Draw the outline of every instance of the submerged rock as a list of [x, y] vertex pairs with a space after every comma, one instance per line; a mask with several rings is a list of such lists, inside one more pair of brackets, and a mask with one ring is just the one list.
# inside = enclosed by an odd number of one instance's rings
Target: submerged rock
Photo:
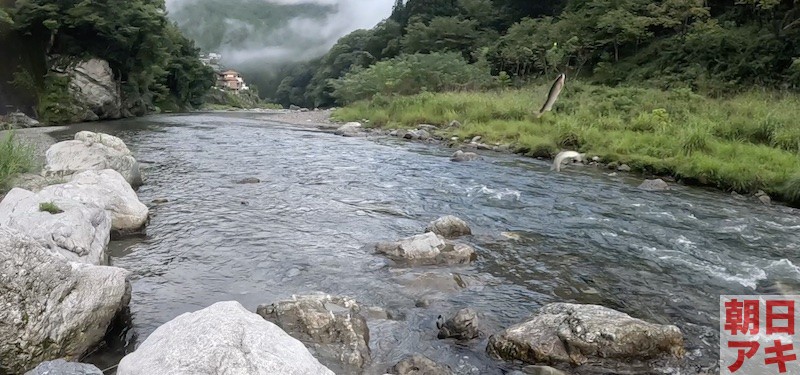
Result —
[[450, 367], [445, 365], [441, 365], [422, 355], [418, 354], [407, 356], [387, 371], [389, 374], [398, 375], [452, 375], [454, 374]]
[[236, 181], [237, 184], [256, 184], [261, 182], [261, 180], [257, 178], [251, 177], [247, 178], [246, 178], [239, 180]]
[[428, 231], [427, 233], [413, 236], [391, 243], [379, 243], [376, 247], [376, 252], [386, 255], [395, 260], [402, 260], [414, 263], [431, 264], [436, 264], [440, 263], [449, 264], [457, 264], [468, 263], [477, 259], [477, 255], [474, 249], [468, 245], [446, 241], [444, 237]]
[[[0, 224], [16, 229], [37, 241], [51, 253], [67, 260], [98, 265], [107, 264], [106, 247], [110, 239], [111, 215], [104, 208], [94, 204], [87, 204], [68, 198], [59, 197], [15, 188], [10, 191], [0, 203]], [[46, 209], [54, 209], [52, 213]]]
[[468, 161], [472, 161], [480, 159], [480, 157], [478, 154], [471, 152], [464, 152], [460, 150], [457, 150], [451, 157], [451, 161], [460, 162]]
[[647, 179], [637, 187], [640, 189], [651, 191], [659, 191], [670, 190], [670, 186], [666, 182], [661, 179]]
[[228, 375], [269, 374], [306, 374], [335, 375], [332, 371], [319, 363], [302, 343], [289, 335], [274, 324], [247, 310], [236, 300], [216, 303], [198, 311], [182, 314], [156, 329], [135, 351], [125, 356], [119, 363], [116, 375], [144, 375], [159, 374], [214, 375], [224, 373]]
[[334, 134], [343, 136], [350, 137], [358, 135], [362, 128], [362, 124], [358, 122], [348, 122], [335, 130]]
[[0, 338], [0, 373], [23, 373], [44, 361], [60, 358], [71, 360], [79, 359], [102, 340], [109, 326], [117, 315], [128, 304], [130, 297], [129, 272], [120, 268], [68, 262], [51, 254], [36, 241], [16, 230], [0, 225], [0, 294]]
[[51, 361], [43, 362], [32, 370], [25, 373], [25, 375], [103, 375], [102, 371], [94, 365], [75, 362], [68, 362], [63, 359], [58, 359]]
[[[45, 176], [67, 176], [87, 170], [95, 170], [112, 169], [120, 173], [133, 188], [142, 185], [142, 179], [139, 164], [130, 153], [121, 152], [100, 142], [83, 140], [72, 140], [57, 143], [51, 146], [46, 153], [46, 164], [44, 170]], [[109, 136], [104, 134], [103, 137]]]
[[771, 203], [771, 198], [764, 191], [760, 190], [755, 194], [755, 195], [763, 205], [770, 205]]
[[[316, 357], [326, 362], [334, 361], [353, 372], [369, 363], [371, 359], [369, 344], [369, 330], [365, 318], [360, 315], [361, 307], [353, 300], [344, 296], [314, 295], [296, 296], [292, 299], [258, 306], [257, 313], [262, 317], [276, 324], [292, 336], [305, 344]], [[328, 366], [334, 367], [329, 362]]]
[[426, 228], [426, 232], [432, 232], [434, 233], [450, 239], [472, 234], [470, 227], [464, 220], [452, 215], [447, 215], [437, 219], [437, 220], [431, 222]]
[[[479, 321], [477, 314], [474, 310], [467, 308], [460, 310], [451, 318], [444, 322], [437, 322], [437, 327], [439, 330], [437, 337], [441, 339], [453, 338], [459, 340], [471, 340], [480, 336]], [[439, 316], [440, 320], [443, 317]]]
[[627, 314], [598, 305], [587, 305], [563, 303], [551, 303], [543, 307], [527, 321], [511, 327], [497, 334], [490, 336], [487, 351], [490, 356], [498, 359], [517, 360], [533, 364], [546, 364], [567, 363], [578, 365], [597, 360], [617, 360], [622, 361], [651, 359], [664, 355], [683, 356], [684, 350], [683, 334], [676, 326], [655, 324], [631, 317]]
[[111, 229], [125, 233], [137, 231], [145, 225], [149, 212], [147, 206], [140, 202], [136, 193], [123, 177], [117, 171], [110, 169], [104, 170], [89, 170], [73, 175], [71, 181], [67, 183], [48, 186], [38, 194], [44, 201], [59, 198], [67, 198], [86, 204], [100, 206], [111, 214]]

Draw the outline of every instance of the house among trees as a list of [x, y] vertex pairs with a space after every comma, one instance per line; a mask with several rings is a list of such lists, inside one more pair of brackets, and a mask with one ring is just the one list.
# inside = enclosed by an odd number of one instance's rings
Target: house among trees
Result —
[[217, 86], [221, 88], [233, 91], [237, 93], [241, 90], [248, 90], [249, 88], [244, 81], [240, 73], [230, 69], [222, 72], [217, 72]]

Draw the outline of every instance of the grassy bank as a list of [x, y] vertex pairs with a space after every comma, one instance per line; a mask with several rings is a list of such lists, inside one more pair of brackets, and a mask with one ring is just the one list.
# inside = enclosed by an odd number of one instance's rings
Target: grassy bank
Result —
[[7, 130], [0, 138], [0, 192], [5, 192], [8, 188], [9, 181], [15, 174], [28, 172], [34, 167], [32, 150], [14, 140], [13, 132]]
[[724, 99], [707, 98], [685, 90], [663, 91], [641, 88], [596, 86], [573, 81], [568, 83], [552, 110], [538, 119], [533, 114], [541, 107], [550, 85], [494, 92], [426, 93], [412, 96], [376, 97], [369, 101], [361, 101], [334, 111], [333, 118], [342, 121], [358, 121], [368, 118], [370, 126], [391, 127], [411, 127], [421, 123], [445, 125], [456, 119], [463, 125], [446, 132], [465, 138], [480, 135], [488, 143], [508, 143], [526, 155], [552, 157], [562, 149], [570, 149], [601, 157], [606, 162], [627, 163], [633, 170], [658, 175], [671, 175], [690, 183], [714, 186], [743, 193], [751, 193], [761, 189], [783, 201], [800, 203], [800, 97], [755, 91]]

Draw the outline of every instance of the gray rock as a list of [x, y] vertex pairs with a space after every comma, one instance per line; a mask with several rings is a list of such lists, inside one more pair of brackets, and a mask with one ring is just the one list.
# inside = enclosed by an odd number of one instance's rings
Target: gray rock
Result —
[[[70, 261], [99, 265], [108, 263], [106, 248], [110, 238], [111, 216], [104, 208], [96, 205], [81, 203], [73, 199], [57, 197], [46, 197], [17, 187], [8, 192], [0, 204], [0, 224], [13, 228], [34, 239], [54, 255]], [[40, 203], [52, 203], [62, 212], [55, 214], [41, 211]]]
[[27, 115], [22, 112], [16, 111], [6, 115], [5, 117], [0, 119], [9, 124], [12, 128], [16, 129], [43, 126], [40, 122], [27, 116]]
[[398, 135], [398, 130], [391, 130], [393, 131], [389, 132], [389, 136], [397, 137]]
[[247, 310], [236, 300], [216, 303], [204, 309], [180, 315], [156, 329], [134, 352], [127, 355], [121, 360], [117, 369], [117, 375], [145, 375], [160, 374], [183, 375], [214, 375], [223, 373], [229, 375], [270, 374], [304, 375], [308, 374], [335, 375], [332, 371], [319, 363], [302, 343], [289, 335], [274, 324]]
[[431, 137], [430, 133], [425, 130], [413, 130], [406, 132], [403, 136], [403, 138], [407, 139], [416, 140], [427, 140], [431, 138]]
[[754, 195], [759, 199], [759, 201], [765, 205], [771, 205], [771, 199], [764, 191], [760, 190]]
[[122, 102], [118, 85], [114, 79], [114, 75], [107, 61], [94, 58], [79, 63], [74, 68], [67, 70], [70, 77], [69, 91], [78, 102], [80, 106], [87, 109], [92, 115], [85, 116], [85, 120], [106, 119], [116, 119], [121, 117]]
[[[467, 308], [459, 310], [453, 317], [443, 322], [437, 322], [437, 327], [439, 330], [437, 336], [440, 339], [455, 338], [453, 339], [468, 341], [480, 336], [479, 321], [477, 314], [474, 310]], [[439, 315], [440, 320], [443, 318]]]
[[296, 105], [292, 104], [289, 107], [290, 110], [293, 110], [297, 111], [301, 109], [302, 108]]
[[445, 365], [440, 365], [428, 358], [419, 354], [414, 354], [403, 359], [387, 371], [389, 374], [398, 375], [452, 375], [454, 374], [450, 367]]
[[40, 199], [49, 200], [60, 198], [67, 198], [83, 203], [102, 207], [111, 214], [112, 229], [123, 233], [139, 231], [145, 224], [149, 214], [147, 206], [140, 202], [136, 193], [121, 174], [111, 169], [104, 170], [89, 170], [75, 174], [69, 183], [53, 185], [46, 187], [39, 192]]
[[464, 220], [452, 215], [446, 215], [432, 222], [426, 227], [425, 231], [434, 233], [450, 239], [472, 234], [470, 227]]
[[314, 355], [329, 367], [336, 368], [342, 366], [350, 373], [362, 368], [371, 361], [369, 342], [369, 330], [365, 318], [360, 315], [361, 308], [355, 301], [347, 297], [319, 294], [317, 295], [293, 296], [293, 299], [259, 306], [256, 312], [262, 317], [276, 324], [293, 337], [304, 343]]
[[457, 150], [451, 157], [451, 161], [460, 162], [468, 161], [472, 161], [480, 159], [480, 157], [478, 154], [471, 152], [464, 152], [460, 150]]
[[89, 143], [99, 143], [124, 154], [131, 154], [131, 152], [123, 141], [119, 138], [115, 136], [103, 133], [97, 133], [89, 131], [80, 131], [75, 134], [74, 139], [77, 140]]
[[336, 129], [334, 133], [335, 135], [339, 135], [349, 137], [357, 136], [360, 132], [362, 128], [361, 123], [357, 122], [349, 122]]
[[459, 121], [455, 120], [454, 120], [450, 122], [448, 126], [451, 127], [461, 127], [461, 123]]
[[424, 130], [428, 132], [431, 132], [437, 130], [438, 128], [437, 126], [429, 124], [419, 124], [417, 127], [418, 130]]
[[0, 338], [0, 373], [23, 373], [44, 361], [60, 358], [75, 360], [81, 357], [100, 342], [117, 314], [126, 307], [130, 299], [129, 272], [119, 268], [68, 262], [52, 255], [35, 240], [8, 226], [0, 226], [0, 295]]
[[661, 179], [647, 179], [637, 187], [640, 189], [651, 191], [659, 191], [670, 190], [670, 186], [666, 182]]
[[68, 177], [45, 177], [41, 175], [29, 173], [25, 173], [13, 177], [9, 183], [9, 187], [15, 187], [31, 191], [35, 193], [40, 191], [47, 186], [68, 182], [70, 178]]
[[477, 259], [477, 255], [474, 249], [468, 245], [446, 241], [444, 237], [428, 231], [427, 233], [413, 236], [391, 243], [379, 243], [376, 247], [376, 252], [385, 255], [394, 260], [399, 261], [404, 261], [416, 264], [460, 264], [469, 263]]
[[598, 156], [593, 156], [591, 160], [594, 162], [600, 162], [601, 160], [602, 159]]
[[560, 370], [547, 366], [527, 366], [522, 369], [525, 374], [536, 375], [568, 375]]
[[624, 172], [630, 172], [631, 170], [630, 166], [629, 166], [626, 164], [622, 164], [615, 168], [619, 171]]
[[43, 362], [32, 370], [25, 373], [25, 375], [103, 375], [102, 371], [94, 365], [75, 362], [68, 362], [63, 359], [58, 359], [51, 361]]
[[476, 143], [476, 144], [483, 138], [480, 136], [475, 136], [475, 138], [474, 136], [470, 142], [471, 143]]
[[518, 360], [533, 364], [545, 364], [568, 363], [579, 366], [590, 361], [615, 360], [626, 362], [633, 360], [649, 360], [666, 354], [681, 358], [685, 352], [683, 335], [676, 326], [655, 324], [631, 317], [624, 313], [601, 306], [563, 303], [551, 303], [543, 307], [528, 320], [489, 337], [487, 353], [495, 359]]
[[249, 177], [251, 178], [246, 178], [236, 181], [237, 184], [256, 184], [261, 182], [261, 180], [257, 178]]
[[44, 170], [44, 176], [66, 176], [88, 170], [95, 170], [112, 169], [120, 173], [133, 188], [142, 185], [142, 179], [139, 164], [133, 156], [127, 153], [120, 152], [99, 142], [93, 142], [78, 140], [58, 142], [51, 146], [46, 153], [46, 164]]
[[493, 148], [493, 147], [483, 143], [478, 143], [476, 146], [477, 149], [482, 150], [492, 150]]

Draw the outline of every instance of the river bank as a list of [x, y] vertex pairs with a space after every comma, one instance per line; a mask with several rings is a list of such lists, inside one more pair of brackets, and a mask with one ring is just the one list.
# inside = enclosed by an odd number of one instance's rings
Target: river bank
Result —
[[481, 136], [483, 143], [505, 145], [514, 153], [551, 159], [561, 150], [572, 150], [599, 157], [603, 163], [619, 166], [625, 164], [634, 172], [647, 176], [660, 176], [690, 185], [708, 186], [729, 192], [752, 195], [762, 190], [778, 200], [794, 205], [800, 200], [800, 148], [800, 129], [795, 120], [800, 115], [797, 97], [778, 93], [752, 92], [729, 98], [717, 99], [707, 98], [685, 90], [667, 92], [649, 89], [625, 87], [612, 88], [573, 82], [566, 87], [551, 111], [538, 118], [533, 114], [538, 108], [538, 98], [545, 99], [548, 87], [542, 86], [483, 93], [427, 93], [411, 96], [384, 97], [379, 95], [370, 101], [363, 101], [338, 109], [333, 118], [341, 122], [360, 121], [367, 127], [385, 129], [415, 129], [421, 124], [435, 125], [441, 138], [459, 137], [459, 142]]

